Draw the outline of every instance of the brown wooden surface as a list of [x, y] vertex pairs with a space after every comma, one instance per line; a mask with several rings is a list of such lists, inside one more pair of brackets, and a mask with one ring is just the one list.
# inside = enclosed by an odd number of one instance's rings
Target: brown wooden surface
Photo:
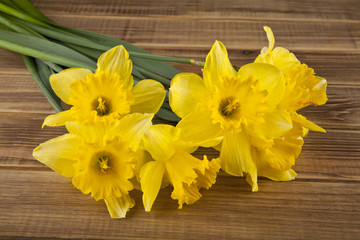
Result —
[[[156, 54], [203, 59], [215, 40], [221, 40], [227, 46], [232, 63], [239, 66], [252, 61], [267, 42], [262, 26], [267, 25], [273, 28], [277, 46], [287, 47], [296, 54], [299, 59], [315, 69], [316, 73], [328, 80], [328, 103], [323, 106], [308, 108], [301, 111], [310, 119], [327, 129], [327, 134], [311, 132], [305, 140], [305, 145], [295, 167], [298, 177], [293, 182], [275, 182], [265, 179], [259, 179], [259, 192], [253, 193], [243, 178], [235, 178], [222, 173], [218, 177], [217, 182], [210, 191], [202, 191], [203, 197], [196, 203], [178, 210], [176, 201], [170, 199], [171, 187], [161, 191], [151, 213], [144, 212], [141, 201], [141, 193], [135, 190], [131, 193], [137, 204], [128, 214], [127, 219], [111, 220], [103, 202], [98, 202], [76, 190], [68, 179], [54, 172], [31, 157], [32, 150], [40, 143], [66, 132], [63, 128], [40, 128], [44, 117], [54, 112], [27, 71], [19, 55], [0, 49], [0, 239], [55, 239], [59, 238], [82, 239], [140, 239], [144, 238], [157, 239], [360, 239], [360, 32], [360, 2], [356, 0], [329, 0], [275, 1], [245, 0], [219, 1], [211, 0], [191, 1], [101, 0], [57, 0], [53, 1], [33, 0], [34, 4], [48, 16], [60, 24], [107, 34], [131, 42]], [[201, 72], [198, 67], [176, 64], [183, 71]], [[204, 149], [200, 152], [215, 155], [214, 151]]]

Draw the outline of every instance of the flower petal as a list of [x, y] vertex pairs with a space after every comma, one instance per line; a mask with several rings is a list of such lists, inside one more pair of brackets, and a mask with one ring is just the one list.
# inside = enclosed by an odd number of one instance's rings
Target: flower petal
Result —
[[66, 177], [72, 177], [74, 173], [73, 165], [75, 162], [74, 157], [77, 150], [81, 142], [79, 138], [74, 135], [70, 134], [66, 134], [52, 139], [39, 145], [38, 147], [34, 149], [33, 153], [33, 157], [49, 167], [60, 174]]
[[243, 131], [241, 132], [232, 134], [230, 133], [226, 133], [223, 140], [222, 145], [220, 156], [222, 169], [226, 172], [232, 175], [237, 176], [242, 176], [243, 172], [248, 173], [252, 173], [256, 172], [256, 167], [251, 155], [250, 146], [250, 142], [247, 135]]
[[271, 168], [264, 168], [266, 169], [261, 169], [258, 171], [258, 175], [261, 176], [266, 177], [272, 180], [277, 181], [289, 181], [294, 180], [297, 175], [295, 171], [291, 169], [284, 171]]
[[111, 75], [115, 74], [115, 73], [119, 75], [121, 80], [125, 81], [125, 88], [129, 90], [133, 87], [133, 78], [131, 74], [132, 70], [132, 62], [129, 58], [129, 55], [125, 48], [121, 45], [112, 48], [101, 55], [98, 60], [97, 64], [98, 68], [96, 71], [96, 73], [100, 71], [107, 72]]
[[314, 104], [315, 106], [325, 104], [327, 100], [326, 89], [327, 84], [326, 80], [322, 78], [315, 75], [314, 69], [310, 68], [305, 64], [301, 64], [288, 70], [285, 74], [287, 82], [284, 95], [282, 100], [279, 104], [279, 108], [286, 109], [290, 111], [295, 110], [295, 111], [304, 107]]
[[274, 35], [270, 27], [266, 26], [263, 27], [267, 35], [268, 41], [269, 41], [269, 45], [268, 48], [262, 50], [261, 53], [265, 53], [273, 50], [274, 44], [275, 44], [275, 40]]
[[141, 170], [140, 174], [141, 184], [141, 188], [143, 192], [143, 197], [142, 197], [145, 210], [146, 211], [150, 211], [155, 200], [157, 196], [161, 186], [163, 177], [165, 170], [165, 166], [163, 162], [159, 161], [151, 161], [144, 165]]
[[162, 84], [156, 81], [152, 80], [141, 80], [132, 90], [132, 94], [135, 99], [135, 103], [131, 107], [131, 112], [133, 113], [137, 112], [142, 113], [156, 113], [160, 108], [164, 100], [165, 96], [165, 90]]
[[134, 189], [141, 191], [140, 178], [140, 173], [143, 166], [147, 163], [153, 160], [151, 156], [148, 152], [141, 148], [139, 148], [135, 154], [136, 154], [136, 164], [134, 172], [135, 177], [132, 179], [131, 179]]
[[201, 170], [201, 161], [188, 153], [184, 152], [178, 152], [173, 155], [171, 159], [165, 163], [166, 173], [170, 181], [174, 188], [171, 197], [178, 200], [179, 208], [181, 210], [183, 203], [191, 204], [200, 199], [201, 195], [197, 186], [195, 185], [197, 176], [195, 170]]
[[280, 73], [279, 69], [269, 64], [257, 63], [250, 63], [240, 68], [238, 74], [241, 78], [246, 79], [251, 77], [259, 81], [259, 86], [260, 90], [265, 90], [268, 92], [267, 99], [267, 103], [270, 109], [275, 109], [277, 105], [281, 100], [284, 93], [285, 87], [285, 80]]
[[166, 161], [175, 153], [175, 149], [174, 142], [178, 140], [180, 134], [180, 130], [170, 125], [159, 124], [150, 126], [145, 132], [143, 141], [144, 145], [144, 149], [148, 151], [155, 160], [160, 161]]
[[304, 127], [309, 129], [313, 131], [316, 131], [326, 133], [326, 130], [314, 123], [308, 120], [307, 119], [307, 118], [301, 115], [296, 113], [297, 112], [292, 112], [291, 115], [292, 119], [297, 122], [298, 122]]
[[286, 49], [281, 47], [277, 47], [273, 49], [275, 43], [275, 39], [272, 31], [271, 28], [265, 26], [264, 29], [266, 32], [269, 43], [269, 46], [262, 49], [261, 52], [254, 62], [257, 63], [267, 63], [273, 65], [279, 69], [281, 71], [286, 71], [290, 69], [294, 66], [299, 65], [300, 63], [293, 53], [291, 53]]
[[142, 138], [145, 131], [152, 124], [151, 121], [154, 115], [152, 114], [147, 114], [133, 113], [135, 114], [131, 114], [127, 115], [119, 120], [112, 131], [114, 132], [115, 136], [119, 136], [128, 143], [129, 147], [135, 152], [139, 146], [141, 138]]
[[60, 72], [57, 74], [52, 74], [50, 77], [50, 84], [54, 91], [61, 100], [66, 103], [69, 104], [69, 97], [71, 96], [71, 92], [70, 87], [72, 83], [78, 80], [85, 81], [87, 75], [92, 72], [88, 69], [78, 68], [70, 68]]
[[190, 142], [194, 145], [205, 147], [211, 147], [219, 144], [223, 139], [221, 127], [219, 123], [213, 124], [211, 118], [211, 112], [205, 109], [199, 109], [194, 111], [186, 116], [177, 124], [177, 128], [182, 129], [182, 139], [185, 141]]
[[196, 172], [198, 176], [196, 180], [196, 185], [203, 188], [208, 189], [216, 182], [217, 173], [221, 167], [220, 160], [220, 158], [215, 158], [210, 161], [209, 162], [205, 154], [202, 161], [201, 160], [202, 165], [202, 169], [200, 170], [196, 170]]
[[[66, 122], [66, 124], [65, 125], [70, 134], [73, 134], [78, 136], [88, 143], [94, 143], [106, 145], [105, 140], [110, 140], [113, 138], [112, 134], [114, 134], [111, 130], [108, 134], [107, 132], [107, 128], [111, 129], [111, 125], [107, 125], [99, 122], [97, 125], [89, 124], [81, 124], [77, 122]], [[102, 136], [100, 139], [98, 136]], [[102, 141], [100, 143], [99, 139]]]
[[219, 41], [215, 41], [214, 45], [208, 54], [206, 60], [203, 71], [204, 82], [206, 87], [211, 90], [214, 84], [220, 81], [222, 81], [223, 76], [228, 77], [236, 76], [236, 72], [233, 67], [229, 60], [227, 51], [224, 45]]
[[277, 138], [283, 135], [291, 129], [292, 129], [292, 123], [290, 115], [287, 111], [283, 110], [276, 110], [276, 111], [269, 113], [264, 114], [265, 123], [264, 123], [260, 125], [255, 129], [251, 132], [256, 134], [256, 135], [272, 139]]
[[201, 101], [203, 96], [209, 93], [208, 89], [204, 86], [204, 80], [199, 76], [193, 73], [180, 73], [175, 76], [172, 80], [170, 86], [169, 99], [170, 105], [172, 109], [178, 116], [182, 118], [188, 114], [193, 111], [198, 102]]
[[42, 128], [45, 126], [60, 126], [65, 125], [65, 123], [73, 120], [73, 115], [71, 111], [72, 110], [65, 110], [67, 111], [60, 112], [56, 114], [50, 115], [46, 117], [43, 123]]
[[135, 204], [135, 202], [128, 194], [121, 197], [109, 197], [105, 199], [104, 200], [107, 206], [108, 211], [112, 219], [113, 218], [125, 218], [127, 211], [129, 211]]

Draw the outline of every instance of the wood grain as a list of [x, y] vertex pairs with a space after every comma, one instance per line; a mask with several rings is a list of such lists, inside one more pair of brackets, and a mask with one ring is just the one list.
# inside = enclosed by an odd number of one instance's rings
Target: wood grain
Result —
[[273, 1], [249, 0], [239, 1], [235, 0], [223, 1], [216, 0], [198, 1], [185, 0], [180, 3], [164, 0], [155, 1], [149, 2], [145, 0], [124, 0], [120, 1], [114, 0], [104, 0], [100, 6], [97, 1], [89, 0], [81, 0], [78, 4], [74, 5], [72, 0], [66, 0], [62, 1], [54, 1], [50, 4], [43, 1], [33, 1], [35, 5], [42, 9], [47, 15], [78, 15], [76, 14], [106, 17], [117, 16], [160, 16], [165, 17], [227, 19], [249, 19], [254, 20], [273, 19], [291, 21], [360, 21], [360, 15], [358, 10], [360, 6], [359, 1], [353, 0], [346, 0], [340, 2], [336, 0], [324, 0], [316, 1], [312, 0], [300, 1], [290, 1], [286, 0], [276, 1], [275, 5]]
[[[327, 130], [326, 134], [311, 132], [305, 140], [303, 150], [294, 167], [298, 175], [294, 182], [276, 182], [263, 178], [259, 179], [259, 192], [253, 193], [244, 179], [233, 177], [221, 172], [215, 185], [208, 191], [202, 191], [203, 197], [196, 203], [178, 210], [176, 201], [169, 198], [172, 190], [169, 186], [161, 191], [150, 213], [144, 212], [139, 191], [130, 192], [137, 203], [124, 220], [111, 220], [104, 204], [82, 194], [72, 186], [71, 180], [61, 176], [33, 158], [32, 151], [38, 144], [65, 133], [65, 128], [41, 128], [42, 122], [47, 115], [55, 113], [27, 71], [19, 55], [0, 48], [0, 239], [220, 239], [360, 239], [360, 233], [360, 61], [360, 2], [356, 0], [300, 1], [273, 0], [185, 1], [104, 0], [100, 2], [91, 0], [32, 0], [34, 4], [48, 16], [60, 24], [107, 34], [125, 40], [156, 54], [193, 58], [203, 60], [215, 40], [221, 40], [226, 46], [233, 64], [239, 66], [252, 62], [267, 41], [262, 25], [271, 26], [275, 34], [277, 46], [283, 46], [294, 52], [299, 60], [307, 64], [328, 81], [328, 103], [322, 106], [305, 108], [300, 112]], [[202, 74], [199, 67], [179, 64], [173, 64], [182, 71]], [[207, 154], [210, 158], [219, 155], [215, 150], [200, 148], [195, 155]]]

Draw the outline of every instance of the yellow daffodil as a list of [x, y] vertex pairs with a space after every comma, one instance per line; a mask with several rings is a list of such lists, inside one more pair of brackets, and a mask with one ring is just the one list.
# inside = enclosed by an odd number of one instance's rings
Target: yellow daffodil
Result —
[[199, 192], [200, 187], [208, 189], [215, 181], [217, 173], [220, 168], [219, 158], [208, 161], [206, 155], [202, 161], [189, 154], [197, 149], [197, 147], [182, 141], [182, 135], [179, 129], [169, 125], [152, 125], [145, 132], [143, 141], [144, 147], [151, 155], [152, 159], [143, 166], [140, 173], [141, 188], [143, 192], [143, 203], [146, 211], [150, 211], [159, 191], [163, 181], [166, 179], [171, 183], [174, 188], [171, 197], [178, 200], [180, 210], [184, 203], [191, 204], [200, 199], [201, 195]]
[[184, 133], [184, 140], [196, 142], [203, 146], [214, 146], [215, 142], [222, 136], [222, 144], [214, 147], [221, 151], [220, 156], [222, 169], [228, 173], [239, 177], [248, 172], [248, 178], [252, 185], [253, 192], [257, 190], [258, 159], [253, 156], [253, 147], [258, 146], [270, 148], [274, 145], [274, 139], [281, 138], [293, 127], [290, 115], [286, 110], [279, 110], [278, 106], [282, 99], [285, 89], [285, 81], [277, 68], [269, 64], [259, 63], [248, 64], [235, 71], [228, 58], [227, 52], [223, 44], [217, 41], [212, 48], [207, 57], [203, 71], [203, 79], [196, 74], [188, 73], [180, 73], [173, 78], [170, 88], [170, 104], [174, 112], [183, 119], [177, 125]]
[[118, 119], [129, 113], [156, 113], [160, 108], [165, 97], [165, 92], [164, 88], [159, 82], [152, 80], [143, 80], [139, 82], [133, 87], [132, 64], [128, 53], [123, 46], [118, 46], [109, 50], [100, 56], [97, 65], [98, 67], [94, 74], [89, 69], [75, 68], [71, 68], [50, 76], [50, 83], [55, 93], [60, 97], [62, 101], [72, 106], [70, 110], [64, 111], [57, 114], [48, 116], [44, 121], [44, 125], [53, 126], [63, 125], [69, 121], [75, 121], [83, 123], [89, 123], [98, 121], [109, 122], [114, 119]]
[[[286, 181], [293, 180], [297, 174], [291, 168], [295, 163], [295, 161], [300, 153], [304, 142], [302, 137], [304, 134], [304, 130], [299, 123], [294, 122], [293, 128], [282, 136], [273, 140], [271, 145], [269, 146], [264, 145], [260, 146], [252, 146], [251, 153], [256, 162], [257, 170], [257, 175], [260, 176], [266, 177], [275, 181]], [[247, 180], [251, 186], [253, 184], [252, 180], [248, 174], [246, 181]]]
[[90, 124], [81, 124], [74, 122], [67, 122], [66, 125], [69, 133], [55, 138], [39, 145], [33, 152], [33, 156], [38, 160], [51, 168], [66, 177], [71, 177], [73, 185], [85, 194], [91, 193], [91, 196], [96, 200], [104, 199], [111, 217], [116, 218], [120, 218], [125, 217], [126, 212], [135, 204], [129, 195], [129, 191], [133, 189], [133, 185], [129, 180], [134, 177], [134, 170], [137, 162], [136, 155], [139, 146], [140, 140], [146, 128], [151, 125], [151, 120], [154, 114], [144, 114], [137, 113], [130, 114], [117, 121], [105, 125], [104, 123]]
[[316, 131], [326, 132], [324, 129], [309, 121], [305, 117], [298, 114], [295, 111], [312, 104], [315, 106], [325, 104], [327, 100], [326, 89], [327, 84], [326, 79], [316, 76], [313, 69], [308, 67], [306, 64], [302, 64], [296, 57], [285, 48], [279, 47], [274, 48], [275, 40], [272, 30], [268, 27], [264, 27], [269, 41], [269, 46], [262, 49], [260, 54], [255, 61], [257, 63], [268, 63], [280, 69], [285, 79], [286, 85], [283, 98], [279, 104], [279, 108], [288, 110], [291, 114], [293, 120], [301, 123], [303, 127]]

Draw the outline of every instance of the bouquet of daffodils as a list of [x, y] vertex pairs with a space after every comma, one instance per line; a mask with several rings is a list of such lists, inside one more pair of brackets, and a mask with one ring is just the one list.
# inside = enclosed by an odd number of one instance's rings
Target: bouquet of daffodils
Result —
[[[134, 189], [142, 190], [144, 210], [150, 211], [160, 190], [170, 184], [173, 188], [171, 198], [177, 200], [180, 208], [185, 204], [192, 204], [201, 198], [200, 188], [209, 189], [215, 182], [220, 169], [233, 176], [245, 176], [253, 191], [258, 191], [257, 177], [261, 176], [277, 181], [292, 181], [296, 175], [292, 167], [301, 151], [303, 140], [309, 130], [324, 132], [326, 131], [296, 111], [310, 105], [326, 104], [326, 80], [314, 74], [314, 70], [298, 60], [293, 53], [282, 47], [274, 47], [274, 36], [270, 27], [264, 27], [270, 46], [264, 47], [253, 62], [238, 68], [231, 64], [225, 46], [219, 41], [215, 41], [204, 62], [187, 59], [154, 55], [126, 42], [99, 34], [57, 25], [45, 16], [27, 0], [0, 1], [0, 47], [21, 53], [28, 69], [46, 97], [58, 113], [45, 118], [43, 126], [66, 126], [68, 133], [41, 144], [34, 149], [33, 157], [63, 176], [71, 178], [74, 186], [85, 194], [90, 193], [95, 200], [104, 200], [112, 218], [123, 218], [135, 204], [129, 193]], [[191, 73], [182, 73], [165, 62], [196, 64], [203, 67], [203, 77]], [[219, 158], [208, 159], [205, 154], [201, 160], [191, 155], [199, 147], [213, 148], [219, 152]], [[178, 124], [154, 124], [154, 116]], [[62, 107], [66, 104], [70, 106], [64, 112]]]

